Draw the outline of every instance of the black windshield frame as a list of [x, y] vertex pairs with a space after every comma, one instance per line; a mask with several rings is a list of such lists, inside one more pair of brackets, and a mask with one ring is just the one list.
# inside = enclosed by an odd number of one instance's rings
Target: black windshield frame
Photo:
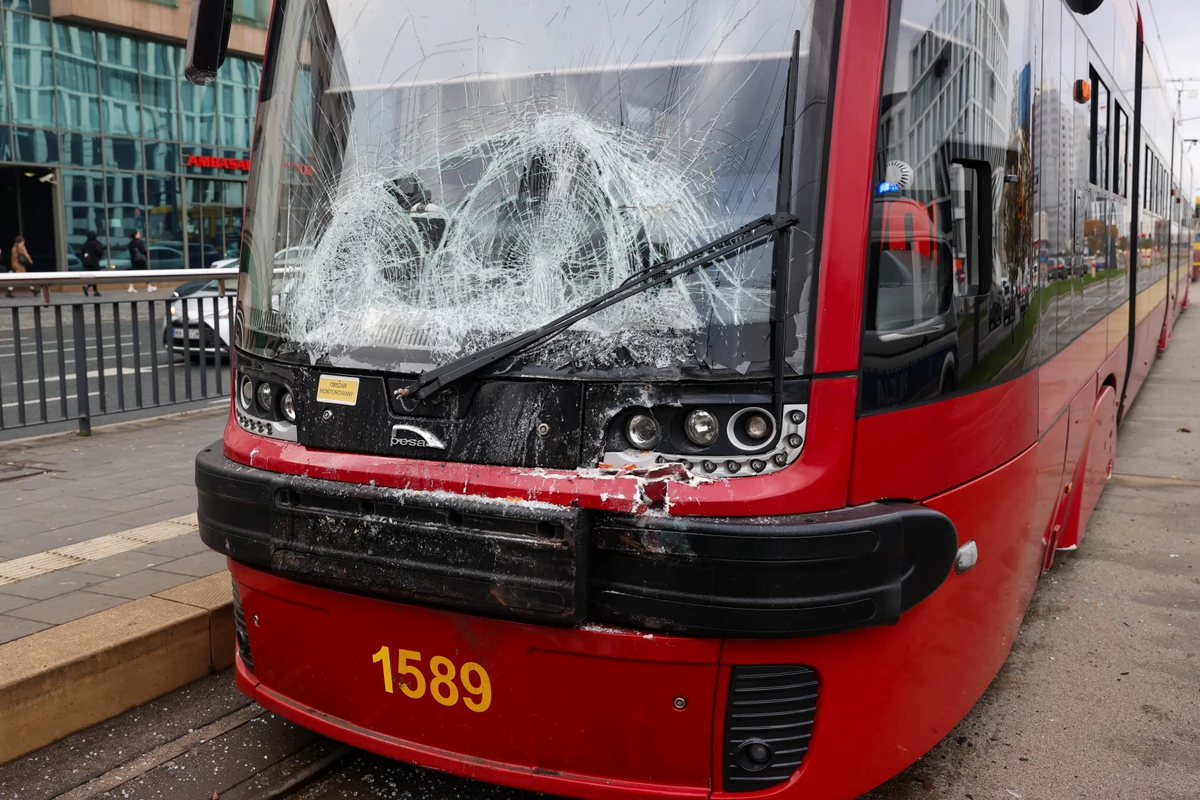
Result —
[[[780, 324], [776, 308], [757, 332], [750, 328], [736, 335], [759, 339], [767, 356], [749, 366], [731, 364], [729, 369], [714, 369], [706, 365], [665, 370], [661, 365], [631, 363], [600, 368], [574, 365], [563, 366], [539, 362], [537, 348], [523, 364], [519, 358], [508, 374], [542, 377], [631, 380], [719, 379], [761, 379], [775, 372], [774, 342], [783, 340], [797, 345], [784, 358], [786, 375], [810, 375], [814, 348], [816, 281], [820, 248], [831, 120], [830, 116], [841, 23], [841, 0], [813, 0], [813, 20], [807, 44], [808, 69], [802, 80], [796, 122], [791, 205], [800, 222], [781, 237], [788, 252], [788, 294], [783, 306], [788, 312]], [[289, 9], [317, 5], [311, 0], [280, 0], [274, 8], [264, 67], [260, 109], [255, 121], [253, 167], [247, 201], [247, 230], [243, 245], [241, 301], [243, 322], [235, 333], [237, 346], [259, 357], [278, 358], [296, 363], [332, 363], [343, 368], [394, 373], [404, 371], [384, 353], [369, 347], [338, 358], [296, 345], [277, 333], [255, 323], [262, 311], [254, 306], [253, 296], [263, 294], [251, 286], [256, 255], [271, 251], [267, 245], [255, 249], [258, 201], [264, 191], [272, 192], [288, 177], [269, 152], [272, 109], [287, 92], [277, 85], [284, 51], [283, 20]], [[275, 170], [275, 176], [257, 174], [263, 170]]]

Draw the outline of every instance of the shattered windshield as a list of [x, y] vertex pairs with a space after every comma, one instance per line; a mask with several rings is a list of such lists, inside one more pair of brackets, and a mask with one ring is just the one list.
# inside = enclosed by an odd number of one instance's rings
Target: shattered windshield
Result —
[[254, 168], [244, 237], [241, 346], [263, 356], [416, 373], [540, 325], [618, 286], [635, 272], [675, 257], [777, 209], [785, 91], [794, 38], [800, 34], [793, 192], [784, 205], [801, 219], [787, 235], [783, 258], [773, 259], [771, 246], [752, 249], [634, 297], [583, 320], [560, 337], [519, 355], [521, 371], [672, 376], [712, 372], [759, 373], [772, 367], [775, 261], [790, 271], [785, 361], [802, 371], [818, 208], [832, 7], [828, 0], [711, 3], [662, 0], [578, 6], [556, 2], [407, 4], [393, 0], [288, 0], [277, 8], [255, 137]]

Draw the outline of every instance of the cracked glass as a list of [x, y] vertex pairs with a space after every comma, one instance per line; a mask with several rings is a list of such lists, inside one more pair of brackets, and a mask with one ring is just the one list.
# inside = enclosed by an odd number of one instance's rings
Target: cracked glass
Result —
[[[786, 325], [784, 360], [793, 374], [804, 370], [821, 188], [834, 0], [709, 3], [663, 0], [566, 6], [560, 2], [403, 4], [388, 0], [288, 0], [277, 7], [256, 124], [243, 252], [239, 346], [258, 355], [326, 365], [417, 373], [538, 326], [622, 284], [637, 271], [675, 257], [779, 208], [780, 162], [789, 61], [798, 40], [796, 142], [791, 164], [793, 192], [783, 206], [799, 217], [778, 257], [768, 242], [598, 312], [502, 368], [527, 374], [663, 377], [766, 374], [773, 370], [772, 327]], [[775, 318], [776, 263], [791, 275], [783, 319]]]

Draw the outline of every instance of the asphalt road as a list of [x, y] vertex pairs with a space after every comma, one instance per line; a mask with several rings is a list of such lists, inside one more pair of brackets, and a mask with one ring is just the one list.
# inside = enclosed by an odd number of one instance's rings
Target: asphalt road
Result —
[[[0, 439], [43, 432], [40, 428], [21, 431], [23, 425], [37, 426], [67, 420], [76, 420], [79, 414], [73, 304], [82, 304], [84, 315], [84, 349], [90, 414], [99, 422], [103, 414], [138, 410], [227, 396], [229, 383], [228, 361], [215, 362], [210, 351], [203, 363], [197, 351], [188, 360], [165, 349], [161, 336], [172, 294], [168, 288], [154, 293], [128, 294], [123, 287], [106, 287], [102, 299], [86, 298], [80, 293], [53, 293], [50, 307], [27, 293], [13, 300], [0, 298]], [[39, 360], [37, 328], [41, 330], [41, 356]], [[137, 300], [136, 310], [129, 300]]]

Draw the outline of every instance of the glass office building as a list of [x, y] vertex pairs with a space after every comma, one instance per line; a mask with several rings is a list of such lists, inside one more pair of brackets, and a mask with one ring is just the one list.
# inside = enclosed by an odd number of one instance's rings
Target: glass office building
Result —
[[[48, 0], [2, 0], [0, 35], [0, 247], [6, 260], [15, 236], [24, 234], [37, 270], [82, 268], [77, 255], [89, 229], [97, 232], [113, 267], [129, 266], [127, 239], [138, 229], [148, 245], [152, 268], [166, 269], [208, 266], [212, 261], [238, 255], [251, 131], [261, 67], [253, 58], [230, 56], [213, 86], [196, 88], [183, 78], [184, 43], [152, 39], [147, 33], [88, 26], [88, 20], [51, 18]], [[239, 2], [253, 16], [238, 23], [265, 27], [265, 3]], [[146, 0], [112, 0], [142, 7], [155, 10]]]

